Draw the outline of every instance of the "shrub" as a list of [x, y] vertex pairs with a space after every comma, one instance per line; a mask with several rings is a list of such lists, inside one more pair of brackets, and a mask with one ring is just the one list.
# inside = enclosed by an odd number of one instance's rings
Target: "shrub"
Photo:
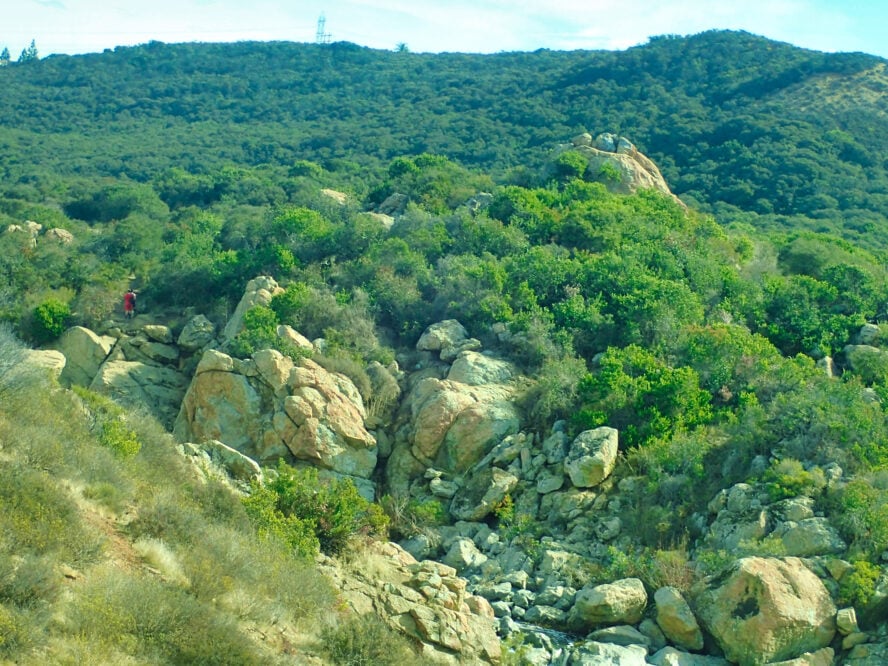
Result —
[[310, 555], [316, 550], [315, 542], [323, 553], [334, 554], [342, 551], [353, 537], [360, 535], [384, 535], [388, 527], [388, 520], [380, 506], [372, 503], [361, 496], [351, 479], [320, 480], [316, 468], [296, 469], [281, 461], [274, 479], [264, 487], [254, 482], [251, 495], [244, 499], [244, 503], [259, 532], [280, 537], [299, 554]]
[[320, 633], [324, 651], [333, 664], [344, 666], [400, 666], [404, 664], [417, 662], [417, 657], [406, 638], [392, 630], [374, 613], [353, 616], [336, 624], [327, 627]]
[[137, 433], [131, 429], [120, 419], [107, 421], [102, 424], [99, 439], [100, 443], [110, 449], [117, 455], [122, 458], [126, 458], [134, 456], [139, 453], [141, 446]]
[[875, 589], [881, 575], [881, 571], [879, 567], [869, 562], [861, 560], [854, 563], [853, 568], [842, 576], [839, 586], [839, 602], [844, 605], [850, 605], [862, 609], [868, 605], [875, 593]]
[[422, 500], [386, 495], [381, 498], [380, 503], [389, 519], [390, 529], [394, 536], [409, 538], [426, 532], [430, 528], [446, 523], [447, 513], [446, 509], [439, 500], [433, 499]]
[[774, 461], [763, 476], [767, 491], [772, 501], [803, 496], [812, 497], [821, 493], [826, 485], [826, 480], [822, 470], [818, 467], [814, 467], [810, 470], [805, 470], [801, 462], [793, 459], [784, 459], [778, 461]]
[[68, 304], [54, 298], [49, 298], [36, 307], [33, 312], [33, 320], [31, 332], [34, 339], [38, 344], [43, 344], [58, 338], [66, 328], [71, 312]]

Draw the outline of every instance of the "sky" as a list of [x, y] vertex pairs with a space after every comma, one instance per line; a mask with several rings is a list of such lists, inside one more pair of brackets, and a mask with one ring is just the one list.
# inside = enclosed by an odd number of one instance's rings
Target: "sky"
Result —
[[88, 53], [150, 42], [229, 42], [245, 40], [315, 42], [321, 15], [330, 41], [345, 41], [380, 49], [393, 49], [402, 43], [415, 52], [444, 52], [493, 53], [503, 51], [598, 49], [618, 50], [645, 43], [650, 36], [669, 34], [688, 35], [711, 29], [742, 30], [806, 48], [823, 51], [859, 51], [888, 58], [888, 0], [344, 0], [3, 0], [0, 15], [0, 48], [8, 47], [14, 60], [34, 39], [39, 55]]

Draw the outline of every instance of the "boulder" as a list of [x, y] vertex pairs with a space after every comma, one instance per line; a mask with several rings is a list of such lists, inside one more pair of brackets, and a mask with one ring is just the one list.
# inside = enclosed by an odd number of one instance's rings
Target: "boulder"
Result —
[[636, 149], [628, 139], [607, 133], [599, 135], [594, 141], [586, 140], [587, 134], [576, 137], [569, 148], [584, 155], [589, 163], [587, 173], [598, 179], [613, 193], [628, 194], [641, 189], [654, 189], [668, 196], [681, 205], [685, 206], [671, 192], [655, 163]]
[[35, 350], [25, 349], [24, 352], [23, 366], [46, 372], [55, 380], [59, 382], [66, 364], [66, 358], [60, 351], [54, 350]]
[[417, 351], [439, 352], [440, 359], [448, 362], [454, 360], [461, 351], [474, 351], [480, 349], [480, 342], [473, 338], [469, 338], [466, 329], [456, 320], [446, 320], [429, 326], [417, 342]]
[[215, 338], [215, 325], [207, 318], [204, 315], [200, 314], [191, 318], [184, 326], [178, 338], [177, 343], [182, 350], [188, 352], [194, 352], [208, 345]]
[[319, 191], [322, 195], [340, 205], [345, 205], [348, 201], [348, 194], [328, 188], [324, 188]]
[[101, 336], [86, 328], [77, 326], [69, 329], [62, 334], [56, 345], [66, 359], [65, 367], [60, 376], [60, 382], [65, 386], [77, 385], [87, 387], [91, 384], [102, 364], [108, 356], [115, 344], [116, 340], [109, 336]]
[[243, 329], [243, 316], [247, 311], [256, 306], [270, 306], [272, 297], [284, 291], [271, 276], [260, 276], [249, 281], [246, 287], [245, 292], [234, 312], [223, 330], [222, 337], [226, 342], [231, 340]]
[[662, 587], [655, 592], [654, 599], [656, 606], [656, 622], [662, 630], [667, 639], [676, 645], [687, 650], [698, 651], [703, 648], [704, 641], [702, 632], [688, 604], [679, 590], [673, 587]]
[[172, 427], [187, 389], [187, 378], [181, 373], [171, 368], [154, 366], [136, 361], [108, 360], [100, 367], [89, 387], [92, 390], [109, 396], [125, 405], [147, 408], [165, 427]]
[[49, 228], [44, 235], [44, 240], [65, 245], [73, 243], [74, 237], [70, 231], [60, 228]]
[[503, 384], [508, 382], [517, 374], [512, 364], [474, 351], [461, 351], [454, 361], [447, 376], [448, 380], [470, 385]]
[[882, 642], [880, 643], [865, 643], [854, 646], [846, 656], [843, 662], [843, 666], [883, 666], [888, 663], [888, 642]]
[[774, 531], [774, 536], [780, 537], [787, 555], [799, 557], [809, 557], [817, 555], [839, 554], [847, 550], [847, 545], [842, 539], [837, 530], [830, 525], [828, 519], [823, 517], [811, 517], [796, 521], [788, 521], [779, 525]]
[[828, 592], [818, 577], [805, 567], [801, 560], [792, 557], [783, 559], [748, 557], [737, 561], [729, 571], [696, 585], [694, 592], [697, 617], [719, 644], [728, 660], [744, 666], [788, 659], [828, 646], [836, 633], [836, 609]]
[[501, 440], [511, 434], [517, 433], [520, 423], [518, 412], [511, 400], [514, 390], [511, 386], [499, 385], [473, 386], [452, 381], [427, 378], [417, 383], [404, 402], [409, 415], [408, 440], [412, 443], [411, 452], [415, 458], [424, 464], [453, 473], [464, 473], [479, 461]]
[[378, 542], [368, 544], [367, 551], [354, 560], [355, 566], [338, 566], [331, 560], [323, 560], [319, 565], [332, 581], [344, 604], [356, 613], [375, 612], [394, 630], [423, 645], [423, 652], [451, 663], [484, 664], [499, 663], [501, 653], [494, 611], [485, 599], [466, 593], [466, 580], [457, 577], [454, 568], [428, 560], [419, 562], [396, 544]]
[[168, 326], [155, 324], [146, 324], [141, 330], [149, 340], [166, 345], [172, 344], [173, 340], [172, 332]]
[[379, 212], [369, 212], [363, 214], [377, 222], [387, 231], [391, 229], [395, 221], [393, 216]]
[[652, 640], [630, 625], [617, 625], [597, 630], [592, 632], [588, 635], [588, 639], [597, 642], [626, 646], [637, 645], [643, 646], [648, 649]]
[[879, 342], [880, 332], [879, 325], [868, 323], [862, 326], [855, 337], [855, 344], [862, 345], [875, 345]]
[[599, 625], [634, 624], [640, 621], [647, 605], [647, 594], [641, 581], [636, 578], [628, 578], [606, 584], [596, 585], [587, 585], [578, 592], [568, 620], [570, 626], [579, 630], [588, 629]]
[[618, 448], [618, 433], [616, 429], [604, 426], [580, 433], [571, 444], [564, 462], [564, 468], [574, 486], [581, 488], [594, 487], [610, 475], [616, 463]]

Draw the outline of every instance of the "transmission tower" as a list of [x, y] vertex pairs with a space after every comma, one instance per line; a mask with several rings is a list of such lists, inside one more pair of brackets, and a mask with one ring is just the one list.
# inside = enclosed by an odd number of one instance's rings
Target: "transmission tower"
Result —
[[323, 12], [318, 19], [316, 37], [316, 44], [329, 44], [332, 35], [325, 31], [326, 18]]

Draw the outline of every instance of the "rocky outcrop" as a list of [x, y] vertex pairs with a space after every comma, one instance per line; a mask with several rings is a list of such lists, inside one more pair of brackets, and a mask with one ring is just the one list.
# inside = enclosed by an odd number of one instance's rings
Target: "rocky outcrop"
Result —
[[339, 567], [329, 560], [322, 561], [321, 566], [334, 582], [344, 603], [353, 611], [360, 614], [375, 613], [393, 629], [419, 642], [424, 646], [423, 653], [447, 663], [485, 664], [499, 663], [501, 652], [493, 610], [486, 599], [466, 593], [466, 580], [458, 577], [452, 567], [428, 560], [419, 562], [403, 549], [392, 543], [369, 544], [367, 551], [356, 558], [356, 565], [348, 567]]
[[697, 617], [718, 642], [728, 660], [745, 666], [790, 659], [828, 646], [836, 633], [836, 609], [828, 592], [818, 577], [797, 558], [778, 559], [751, 557], [739, 560], [727, 573], [701, 583], [694, 592]]
[[184, 351], [192, 353], [208, 346], [215, 339], [215, 326], [208, 318], [201, 314], [191, 318], [185, 325], [179, 335], [177, 341], [178, 346]]
[[496, 384], [475, 386], [449, 380], [428, 378], [419, 382], [406, 398], [405, 406], [411, 416], [408, 439], [411, 443], [410, 451], [414, 457], [425, 465], [456, 473], [464, 473], [505, 437], [518, 431], [519, 417], [517, 410], [511, 401], [514, 391], [510, 386]]
[[260, 462], [267, 463], [282, 458], [305, 461], [336, 473], [361, 478], [369, 477], [376, 465], [376, 440], [364, 427], [365, 410], [360, 395], [351, 381], [342, 375], [328, 372], [311, 360], [303, 359], [296, 363], [273, 349], [258, 351], [248, 360], [235, 359], [215, 350], [206, 351], [185, 396], [173, 432], [182, 441], [218, 440]]
[[640, 189], [654, 189], [668, 195], [681, 205], [684, 205], [671, 192], [656, 164], [640, 152], [636, 148], [628, 139], [608, 133], [599, 134], [594, 140], [591, 134], [586, 133], [576, 136], [572, 141], [571, 149], [584, 155], [589, 161], [588, 173], [605, 184], [610, 191], [627, 195]]

